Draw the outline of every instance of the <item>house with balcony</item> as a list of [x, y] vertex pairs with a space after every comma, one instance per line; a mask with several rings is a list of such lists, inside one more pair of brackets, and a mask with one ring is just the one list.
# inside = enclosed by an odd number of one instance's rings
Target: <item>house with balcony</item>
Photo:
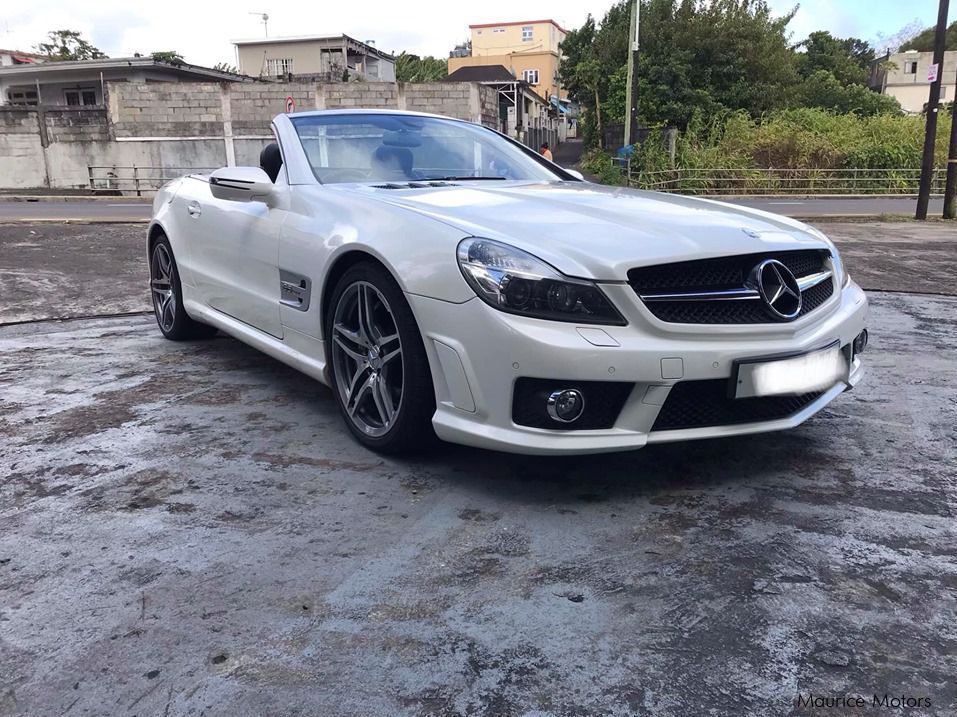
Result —
[[563, 92], [558, 77], [558, 69], [561, 56], [560, 45], [568, 32], [552, 19], [479, 24], [470, 25], [470, 54], [466, 56], [449, 56], [448, 65], [449, 75], [464, 67], [485, 66], [503, 66], [517, 79], [525, 83], [548, 103], [553, 96], [561, 101]]
[[377, 49], [371, 41], [362, 42], [345, 35], [311, 35], [307, 36], [265, 38], [233, 41], [236, 51], [237, 65], [241, 73], [262, 79], [275, 78], [303, 77], [329, 81], [339, 81], [346, 78], [359, 78], [369, 81], [395, 82], [395, 58], [390, 54]]

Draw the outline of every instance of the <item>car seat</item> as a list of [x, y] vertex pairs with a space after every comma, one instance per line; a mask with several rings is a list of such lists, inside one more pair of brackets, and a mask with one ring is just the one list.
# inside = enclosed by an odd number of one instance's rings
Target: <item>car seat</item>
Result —
[[373, 171], [383, 179], [414, 179], [412, 152], [408, 148], [379, 145], [373, 154], [372, 163]]
[[260, 154], [260, 166], [266, 173], [274, 184], [277, 179], [282, 166], [282, 156], [278, 143], [272, 142], [264, 147]]

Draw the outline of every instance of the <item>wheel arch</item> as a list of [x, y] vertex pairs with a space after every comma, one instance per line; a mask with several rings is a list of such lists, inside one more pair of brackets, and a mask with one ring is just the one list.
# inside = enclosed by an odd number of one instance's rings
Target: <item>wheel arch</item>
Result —
[[404, 293], [405, 290], [395, 273], [379, 256], [364, 248], [354, 247], [341, 252], [334, 258], [330, 267], [325, 273], [321, 289], [319, 310], [320, 336], [325, 337], [326, 327], [326, 317], [333, 292], [340, 279], [349, 269], [358, 264], [367, 261], [375, 264], [386, 270]]
[[154, 220], [149, 225], [147, 233], [147, 248], [148, 256], [150, 256], [154, 245], [160, 236], [168, 236], [166, 231], [160, 222]]

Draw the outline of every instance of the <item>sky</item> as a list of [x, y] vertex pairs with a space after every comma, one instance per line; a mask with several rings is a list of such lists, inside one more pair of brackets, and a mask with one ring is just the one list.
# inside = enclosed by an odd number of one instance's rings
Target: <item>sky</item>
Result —
[[[344, 33], [362, 41], [373, 40], [379, 48], [388, 52], [406, 51], [445, 57], [454, 45], [468, 38], [468, 24], [552, 18], [568, 29], [580, 26], [589, 12], [600, 20], [613, 0], [525, 0], [518, 12], [516, 2], [505, 0], [484, 0], [474, 4], [460, 0], [430, 0], [426, 1], [366, 0], [362, 3], [294, 0], [148, 0], [31, 0], [27, 2], [6, 1], [0, 11], [0, 48], [30, 51], [52, 29], [76, 29], [108, 55], [116, 57], [170, 50], [178, 51], [188, 62], [209, 66], [219, 62], [236, 63], [231, 40], [262, 37], [263, 27], [259, 14], [269, 13], [268, 36]], [[938, 0], [803, 0], [790, 27], [795, 43], [820, 28], [839, 36], [855, 36], [874, 42], [882, 34], [888, 37], [915, 20], [928, 27], [936, 22]], [[787, 13], [799, 0], [768, 0], [778, 14]], [[957, 19], [957, 8], [953, 9], [951, 20]]]

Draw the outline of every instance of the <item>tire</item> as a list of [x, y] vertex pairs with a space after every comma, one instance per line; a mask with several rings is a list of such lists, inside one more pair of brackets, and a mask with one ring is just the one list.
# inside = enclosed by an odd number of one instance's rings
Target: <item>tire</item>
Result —
[[210, 338], [217, 332], [215, 328], [191, 319], [186, 312], [183, 303], [181, 282], [171, 245], [167, 237], [162, 234], [151, 245], [149, 261], [151, 297], [156, 321], [165, 338], [176, 341]]
[[420, 332], [408, 303], [396, 281], [382, 266], [372, 262], [363, 262], [348, 269], [337, 283], [326, 311], [325, 338], [327, 343], [332, 390], [347, 426], [358, 441], [371, 450], [389, 454], [413, 452], [432, 445], [436, 441], [431, 422], [435, 409], [435, 396], [430, 368]]

